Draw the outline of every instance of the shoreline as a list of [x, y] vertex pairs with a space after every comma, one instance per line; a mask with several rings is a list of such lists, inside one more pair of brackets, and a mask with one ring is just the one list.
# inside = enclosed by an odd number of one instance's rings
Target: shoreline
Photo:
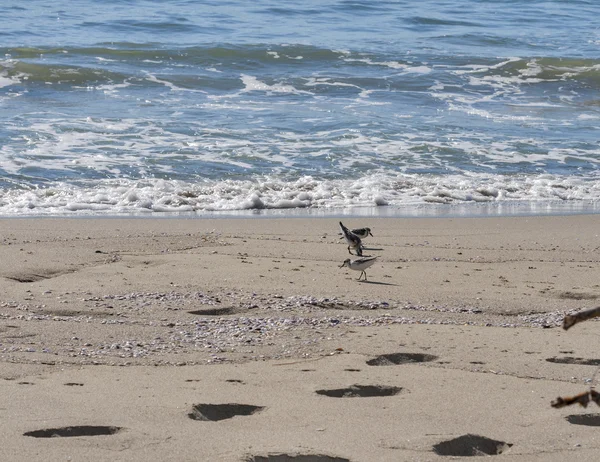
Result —
[[[596, 366], [598, 324], [593, 319], [564, 332], [560, 327], [564, 315], [596, 306], [600, 297], [597, 274], [600, 215], [466, 218], [342, 218], [347, 227], [370, 226], [374, 235], [364, 240], [366, 255], [379, 255], [378, 262], [367, 270], [368, 280], [359, 282], [357, 272], [339, 266], [350, 255], [339, 235], [338, 218], [205, 219], [51, 218], [3, 220], [0, 244], [0, 363], [0, 381], [3, 391], [0, 444], [10, 460], [64, 460], [65, 453], [74, 459], [114, 460], [116, 450], [124, 460], [148, 460], [149, 452], [162, 459], [250, 462], [265, 457], [309, 455], [353, 461], [438, 460], [434, 445], [463, 436], [459, 450], [468, 450], [474, 435], [504, 443], [505, 457], [563, 461], [565, 451], [575, 451], [579, 460], [595, 460], [599, 448], [594, 427], [596, 407], [553, 409], [549, 403], [558, 396], [571, 396], [589, 389]], [[192, 419], [200, 405], [263, 406], [262, 411], [216, 422]], [[26, 436], [29, 431], [79, 427], [82, 436], [46, 438]], [[590, 426], [570, 424], [565, 418], [590, 414]], [[92, 426], [119, 429], [100, 437], [86, 432]]]
[[100, 213], [96, 211], [84, 212], [74, 212], [70, 214], [8, 215], [0, 216], [0, 220], [13, 219], [73, 218], [140, 219], [251, 219], [295, 218], [310, 219], [343, 218], [396, 218], [466, 218], [511, 217], [558, 216], [569, 215], [591, 215], [600, 214], [600, 203], [589, 201], [560, 201], [556, 202], [542, 201], [517, 201], [513, 202], [480, 202], [441, 204], [426, 203], [401, 206], [373, 206], [329, 208], [273, 208], [227, 211], [208, 211], [158, 212], [146, 210], [135, 213]]

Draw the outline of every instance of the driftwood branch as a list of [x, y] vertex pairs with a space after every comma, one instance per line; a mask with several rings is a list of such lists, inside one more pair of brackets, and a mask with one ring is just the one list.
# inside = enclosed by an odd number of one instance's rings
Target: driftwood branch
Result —
[[563, 320], [563, 328], [566, 330], [578, 323], [600, 316], [600, 307], [596, 307], [591, 309], [580, 312], [573, 315], [566, 315]]
[[[577, 403], [586, 408], [590, 401], [594, 401], [600, 407], [600, 393], [591, 388], [590, 390], [570, 397], [559, 397], [555, 400], [551, 402], [551, 406], [555, 408], [560, 408]], [[571, 315], [565, 315], [563, 322], [563, 329], [567, 330], [576, 324], [596, 317], [600, 317], [600, 307], [590, 309]]]
[[590, 390], [571, 397], [559, 397], [551, 403], [551, 406], [555, 408], [559, 408], [571, 405], [577, 403], [586, 408], [590, 400], [591, 400], [600, 406], [600, 393], [593, 389]]

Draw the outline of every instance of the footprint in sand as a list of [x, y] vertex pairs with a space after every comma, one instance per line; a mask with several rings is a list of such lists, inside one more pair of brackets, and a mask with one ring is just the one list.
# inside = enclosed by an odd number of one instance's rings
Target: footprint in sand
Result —
[[238, 416], [248, 416], [260, 412], [266, 407], [243, 404], [230, 403], [228, 404], [197, 404], [193, 406], [192, 411], [188, 415], [189, 418], [193, 420], [204, 421], [218, 421], [232, 418]]
[[367, 361], [367, 365], [374, 366], [389, 366], [406, 364], [428, 362], [438, 359], [438, 357], [434, 355], [421, 353], [394, 353], [390, 354], [386, 354], [378, 356], [375, 358]]
[[198, 310], [190, 311], [188, 313], [193, 315], [204, 316], [219, 316], [230, 315], [238, 313], [240, 310], [234, 307], [219, 307], [215, 308], [206, 308]]
[[393, 396], [402, 392], [403, 388], [391, 386], [373, 385], [353, 385], [346, 388], [324, 390], [317, 390], [316, 393], [322, 395], [335, 398], [373, 397], [378, 397]]
[[447, 441], [441, 442], [433, 446], [433, 450], [437, 455], [444, 456], [462, 457], [477, 456], [484, 456], [497, 455], [501, 454], [510, 448], [513, 444], [495, 440], [483, 436], [467, 434]]

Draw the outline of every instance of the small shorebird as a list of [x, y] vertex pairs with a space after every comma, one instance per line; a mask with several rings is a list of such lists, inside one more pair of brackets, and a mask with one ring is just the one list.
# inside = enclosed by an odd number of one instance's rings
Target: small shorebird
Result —
[[367, 227], [362, 228], [352, 229], [351, 232], [360, 238], [363, 239], [369, 236], [373, 237], [372, 232], [371, 234], [371, 229]]
[[362, 256], [362, 243], [360, 237], [355, 234], [351, 231], [340, 221], [339, 223], [342, 233], [348, 244], [348, 251], [352, 256], [351, 248], [353, 248], [358, 256]]
[[340, 268], [346, 266], [351, 269], [357, 271], [361, 271], [358, 280], [360, 281], [363, 274], [364, 274], [364, 279], [366, 282], [367, 278], [365, 270], [373, 264], [378, 257], [377, 256], [371, 257], [360, 258], [353, 260], [349, 259], [349, 258], [344, 261]]

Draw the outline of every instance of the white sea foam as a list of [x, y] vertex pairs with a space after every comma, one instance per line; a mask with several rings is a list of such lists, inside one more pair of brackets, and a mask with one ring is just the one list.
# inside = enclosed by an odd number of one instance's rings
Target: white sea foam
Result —
[[260, 91], [264, 92], [279, 93], [302, 94], [312, 95], [311, 92], [304, 91], [296, 89], [293, 85], [280, 84], [276, 84], [270, 85], [265, 83], [261, 81], [257, 78], [253, 76], [242, 74], [240, 77], [245, 87], [243, 91], [244, 92]]
[[[273, 132], [267, 127], [256, 125], [241, 128], [207, 127], [202, 119], [188, 125], [186, 132], [172, 131], [143, 119], [102, 119], [89, 117], [81, 120], [64, 119], [62, 114], [53, 114], [51, 120], [47, 120], [47, 114], [41, 113], [37, 119], [32, 113], [28, 127], [12, 122], [6, 127], [19, 134], [19, 143], [14, 142], [0, 146], [0, 158], [3, 172], [18, 177], [36, 170], [42, 177], [51, 166], [51, 178], [64, 176], [141, 178], [160, 176], [176, 178], [182, 173], [188, 177], [211, 178], [206, 166], [217, 166], [223, 172], [241, 170], [261, 174], [256, 168], [260, 165], [264, 173], [291, 173], [297, 175], [308, 168], [328, 176], [399, 172], [442, 170], [447, 173], [482, 168], [491, 171], [499, 171], [512, 165], [521, 165], [527, 170], [551, 164], [567, 164], [570, 157], [591, 166], [597, 164], [600, 153], [598, 148], [561, 146], [551, 139], [547, 144], [540, 138], [496, 137], [490, 132], [447, 132], [444, 137], [437, 137], [425, 131], [383, 134], [358, 127], [300, 133], [294, 130]], [[516, 116], [495, 114], [466, 101], [459, 104], [452, 101], [447, 108], [500, 121]], [[525, 115], [522, 120], [532, 124], [536, 119]], [[156, 153], [160, 153], [160, 163], [153, 163]], [[358, 101], [345, 106], [354, 110]], [[337, 120], [333, 116], [328, 118], [333, 124]], [[324, 118], [316, 118], [317, 122], [324, 123]], [[247, 112], [248, 104], [240, 108]], [[305, 123], [312, 124], [310, 117]]]
[[336, 81], [330, 78], [316, 78], [312, 77], [314, 78], [309, 78], [305, 84], [306, 86], [310, 86], [314, 87], [321, 86], [344, 87], [356, 88], [362, 91], [364, 89], [357, 85], [343, 82]]
[[151, 82], [161, 84], [168, 88], [172, 91], [177, 92], [185, 92], [206, 94], [206, 91], [198, 89], [194, 89], [181, 87], [174, 84], [165, 79], [161, 79], [150, 73], [146, 71], [146, 79]]
[[16, 60], [10, 58], [5, 60], [0, 60], [0, 69], [4, 69], [4, 71], [0, 72], [0, 88], [21, 84], [23, 81], [27, 81], [29, 79], [30, 75], [24, 72], [15, 72], [14, 69], [19, 62]]
[[523, 58], [515, 57], [511, 57], [504, 60], [491, 65], [469, 64], [462, 67], [464, 68], [452, 70], [452, 72], [457, 75], [475, 73], [484, 73], [488, 72], [492, 70], [500, 69], [511, 63], [521, 61]]
[[126, 213], [196, 213], [222, 211], [231, 212], [249, 210], [306, 208], [327, 210], [352, 207], [406, 207], [420, 204], [507, 203], [524, 200], [542, 202], [600, 201], [600, 184], [596, 178], [557, 177], [552, 175], [526, 176], [476, 175], [451, 175], [443, 178], [418, 175], [394, 175], [376, 174], [353, 180], [320, 180], [307, 176], [294, 181], [283, 181], [268, 177], [255, 181], [224, 181], [195, 183], [162, 180], [130, 181], [101, 181], [79, 186], [63, 183], [27, 190], [0, 190], [0, 215], [56, 215], [101, 214], [116, 215]]
[[580, 120], [596, 120], [600, 119], [600, 115], [594, 114], [580, 114], [577, 118]]
[[0, 88], [9, 86], [14, 84], [15, 82], [16, 81], [12, 79], [4, 76], [0, 74]]
[[86, 87], [92, 90], [101, 91], [108, 95], [115, 94], [121, 90], [126, 89], [132, 85], [129, 81], [126, 81], [121, 83], [104, 84]]
[[415, 65], [407, 64], [395, 61], [376, 61], [370, 58], [345, 58], [344, 61], [349, 62], [357, 62], [364, 63], [369, 65], [385, 67], [398, 70], [402, 70], [408, 73], [429, 74], [432, 70], [428, 65]]

